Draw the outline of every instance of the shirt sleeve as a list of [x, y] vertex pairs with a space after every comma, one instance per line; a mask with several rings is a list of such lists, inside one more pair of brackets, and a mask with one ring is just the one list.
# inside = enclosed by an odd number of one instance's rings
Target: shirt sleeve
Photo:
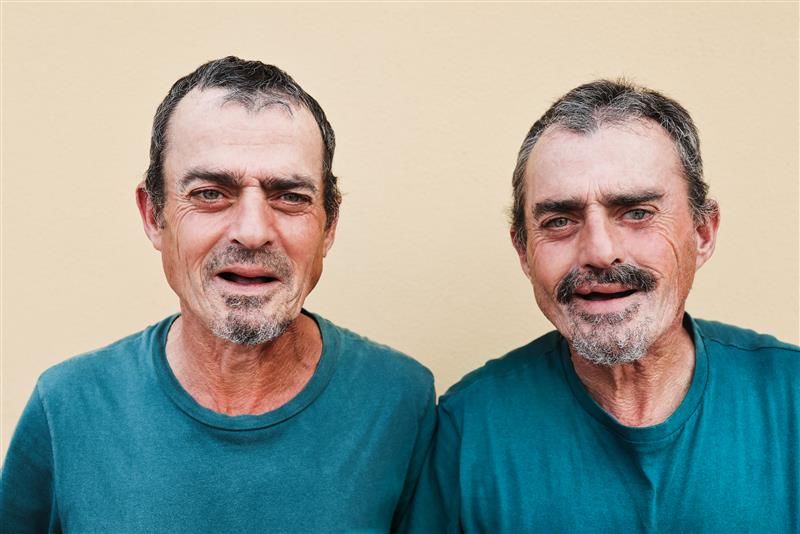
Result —
[[4, 532], [25, 533], [60, 532], [56, 511], [54, 485], [53, 452], [49, 427], [38, 387], [34, 391], [20, 419], [11, 441], [0, 476], [0, 520]]
[[435, 390], [431, 382], [423, 413], [420, 418], [419, 427], [414, 446], [402, 495], [395, 513], [391, 530], [393, 532], [406, 532], [409, 515], [409, 507], [425, 461], [431, 445], [436, 425]]
[[406, 532], [423, 534], [432, 533], [457, 533], [462, 531], [460, 519], [460, 492], [459, 473], [461, 437], [456, 420], [441, 403], [438, 410], [438, 419], [434, 440], [424, 465], [411, 507], [410, 517], [405, 528]]

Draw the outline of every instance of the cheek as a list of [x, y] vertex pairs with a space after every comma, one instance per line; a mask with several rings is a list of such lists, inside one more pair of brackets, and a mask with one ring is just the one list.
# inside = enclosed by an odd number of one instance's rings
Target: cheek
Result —
[[531, 268], [531, 273], [535, 287], [538, 286], [552, 290], [564, 276], [574, 268], [576, 252], [573, 245], [562, 241], [554, 242], [542, 240], [532, 241], [528, 249], [528, 261]]
[[172, 262], [181, 265], [190, 272], [200, 272], [200, 268], [207, 258], [208, 254], [224, 236], [225, 222], [222, 217], [209, 214], [200, 215], [192, 213], [180, 214], [173, 221], [169, 221], [170, 229], [170, 241]]
[[675, 294], [677, 299], [685, 298], [691, 286], [695, 272], [696, 258], [696, 246], [692, 235], [686, 232], [676, 237], [675, 233], [667, 230], [659, 230], [631, 238], [631, 250], [634, 254], [633, 263], [654, 272], [661, 279], [662, 289]]
[[325, 235], [324, 230], [313, 225], [283, 225], [281, 232], [281, 242], [287, 255], [294, 265], [300, 275], [308, 279], [313, 283], [318, 279], [321, 272], [324, 253]]

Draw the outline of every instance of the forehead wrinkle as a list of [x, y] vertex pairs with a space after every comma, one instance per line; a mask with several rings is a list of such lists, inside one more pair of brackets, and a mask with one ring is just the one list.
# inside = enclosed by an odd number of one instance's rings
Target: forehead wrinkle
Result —
[[306, 175], [293, 173], [288, 175], [277, 175], [271, 174], [249, 175], [245, 172], [240, 170], [216, 169], [209, 169], [201, 167], [196, 167], [187, 171], [177, 184], [180, 189], [185, 189], [194, 181], [206, 181], [233, 188], [244, 186], [244, 183], [249, 176], [257, 181], [263, 190], [282, 190], [296, 188], [302, 188], [316, 193], [318, 189], [312, 177]]

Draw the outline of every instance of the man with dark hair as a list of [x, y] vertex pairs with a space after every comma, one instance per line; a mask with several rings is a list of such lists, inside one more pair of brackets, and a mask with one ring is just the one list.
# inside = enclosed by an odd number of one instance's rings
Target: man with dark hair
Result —
[[440, 398], [438, 431], [416, 495], [411, 525], [419, 532], [469, 531], [492, 532], [797, 532], [800, 528], [800, 356], [799, 348], [751, 331], [692, 318], [683, 310], [696, 271], [713, 254], [719, 221], [718, 205], [707, 197], [696, 128], [683, 106], [659, 93], [623, 82], [601, 80], [575, 88], [555, 103], [532, 127], [523, 143], [514, 174], [511, 238], [540, 308], [557, 329], [469, 374]]
[[286, 73], [271, 65], [229, 57], [205, 64], [175, 84], [155, 114], [148, 172], [135, 194], [147, 236], [160, 253], [167, 280], [180, 299], [180, 313], [109, 346], [55, 366], [40, 377], [11, 442], [0, 481], [0, 518], [4, 531], [149, 532], [277, 532], [384, 531], [401, 528], [435, 424], [433, 380], [429, 371], [412, 359], [341, 328], [301, 307], [321, 275], [323, 259], [334, 240], [340, 197], [332, 167], [335, 135], [319, 104]]

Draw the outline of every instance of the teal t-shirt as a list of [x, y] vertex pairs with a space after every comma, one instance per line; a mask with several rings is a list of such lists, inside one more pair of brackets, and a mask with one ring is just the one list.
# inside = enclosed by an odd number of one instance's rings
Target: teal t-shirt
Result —
[[438, 431], [413, 504], [412, 530], [416, 532], [478, 532], [501, 533], [544, 532], [800, 532], [800, 349], [770, 337], [713, 322], [694, 321], [687, 317], [685, 325], [692, 333], [696, 350], [696, 369], [689, 389], [679, 408], [662, 424], [640, 428], [624, 427], [594, 402], [575, 373], [564, 338], [554, 331], [466, 376], [440, 399]]
[[412, 359], [314, 316], [322, 334], [323, 352], [314, 376], [294, 399], [276, 410], [255, 416], [228, 416], [203, 408], [182, 388], [165, 361], [165, 341], [173, 317], [99, 351], [71, 359], [42, 374], [13, 436], [0, 481], [0, 520], [3, 532], [354, 532], [384, 532], [401, 527], [435, 426], [434, 391], [431, 373]]

